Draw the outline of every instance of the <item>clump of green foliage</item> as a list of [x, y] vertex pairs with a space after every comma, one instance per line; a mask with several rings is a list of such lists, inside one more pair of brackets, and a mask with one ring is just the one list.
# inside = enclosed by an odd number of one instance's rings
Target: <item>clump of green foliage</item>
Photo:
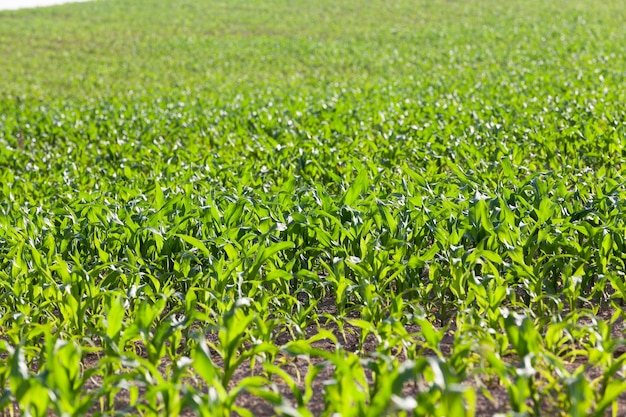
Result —
[[0, 12], [0, 285], [0, 410], [35, 415], [259, 415], [262, 409], [246, 406], [251, 397], [261, 399], [274, 414], [289, 416], [472, 416], [493, 410], [514, 415], [600, 416], [624, 412], [624, 301], [626, 297], [625, 54], [624, 10], [620, 1], [436, 1], [132, 0], [106, 0], [40, 9]]

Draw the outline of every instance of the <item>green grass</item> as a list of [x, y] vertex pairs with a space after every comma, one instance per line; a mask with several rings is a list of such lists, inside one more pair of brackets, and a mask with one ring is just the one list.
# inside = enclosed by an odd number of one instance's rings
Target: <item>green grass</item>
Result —
[[626, 99], [625, 12], [620, 1], [361, 1], [104, 0], [32, 10], [0, 12], [0, 285], [0, 412], [27, 415], [227, 415], [465, 416], [493, 414], [590, 416], [617, 415], [626, 411], [624, 304], [626, 297], [626, 190], [625, 181]]

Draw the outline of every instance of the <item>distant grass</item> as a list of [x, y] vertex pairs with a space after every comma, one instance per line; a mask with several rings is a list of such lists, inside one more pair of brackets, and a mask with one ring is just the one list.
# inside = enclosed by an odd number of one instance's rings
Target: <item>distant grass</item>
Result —
[[625, 11], [620, 1], [322, 1], [104, 0], [41, 9], [0, 12], [0, 377], [0, 412], [14, 405], [31, 415], [179, 415], [274, 415], [483, 415], [499, 411], [517, 415], [600, 415], [626, 407], [624, 315], [626, 260], [626, 178], [625, 171], [626, 96]]
[[[241, 85], [303, 88], [308, 84], [319, 85], [323, 90], [329, 84], [347, 85], [350, 79], [367, 86], [393, 84], [408, 88], [417, 86], [460, 91], [481, 81], [486, 83], [477, 95], [501, 84], [509, 92], [518, 85], [540, 94], [554, 86], [570, 84], [587, 88], [600, 87], [599, 74], [612, 86], [618, 86], [624, 77], [621, 61], [624, 33], [618, 29], [625, 13], [616, 2], [582, 3], [526, 1], [505, 4], [497, 1], [415, 1], [351, 3], [324, 1], [307, 2], [267, 1], [134, 1], [105, 0], [91, 3], [22, 11], [3, 12], [0, 19], [0, 34], [3, 78], [2, 91], [13, 94], [54, 96], [81, 95], [87, 97], [149, 91], [230, 91]], [[597, 61], [599, 73], [592, 69]]]

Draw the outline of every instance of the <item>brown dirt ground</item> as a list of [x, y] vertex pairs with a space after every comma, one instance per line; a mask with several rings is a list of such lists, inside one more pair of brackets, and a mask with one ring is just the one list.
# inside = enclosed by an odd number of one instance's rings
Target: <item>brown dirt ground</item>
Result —
[[[509, 412], [509, 397], [505, 388], [496, 379], [484, 380], [466, 380], [466, 384], [475, 388], [477, 393], [476, 416], [492, 416]], [[321, 415], [325, 408], [324, 401], [324, 382], [331, 378], [334, 370], [330, 365], [320, 371], [313, 383], [313, 396], [307, 405], [313, 415]], [[255, 417], [276, 416], [276, 411], [271, 403], [244, 391], [236, 400], [237, 405], [251, 411]], [[341, 342], [345, 350], [356, 352], [358, 345], [358, 329], [346, 324], [347, 331], [341, 334], [335, 325], [327, 326]], [[281, 367], [292, 377], [297, 380], [297, 375], [304, 376], [308, 371], [309, 361], [300, 359], [285, 357]], [[132, 413], [129, 407], [128, 391], [122, 390], [111, 408], [122, 413], [126, 410]], [[231, 381], [231, 386], [236, 386], [240, 380], [253, 374], [249, 362], [238, 368]], [[274, 378], [273, 381], [278, 391], [284, 398], [293, 399], [293, 395], [285, 382], [279, 378]], [[450, 329], [441, 343], [441, 351], [445, 354], [450, 352], [454, 338], [454, 330]], [[542, 410], [542, 416], [565, 416], [568, 412], [552, 409], [548, 400]], [[612, 329], [613, 337], [623, 338], [626, 330], [623, 322], [617, 322]], [[87, 369], [96, 365], [100, 359], [98, 355], [87, 355], [82, 365]], [[337, 347], [330, 341], [322, 340], [314, 343], [316, 348], [332, 351]], [[618, 398], [618, 416], [626, 416], [626, 394]], [[370, 336], [363, 347], [363, 352], [376, 352], [376, 340]], [[403, 395], [410, 396], [416, 395], [420, 387], [416, 384], [407, 384], [403, 391]], [[84, 389], [95, 390], [101, 386], [102, 380], [98, 378], [92, 378]], [[597, 368], [589, 368], [585, 374], [589, 380], [602, 376]], [[277, 336], [276, 343], [281, 345], [289, 342], [291, 338], [287, 333]], [[569, 372], [586, 363], [582, 360], [574, 360], [568, 367]], [[327, 303], [322, 307], [330, 314], [334, 314], [333, 303]], [[604, 320], [610, 318], [612, 311], [603, 311], [600, 315]], [[197, 415], [190, 410], [183, 410], [180, 416], [192, 416]], [[324, 361], [320, 358], [311, 358], [309, 363], [320, 364]], [[305, 331], [309, 337], [318, 331], [314, 328], [309, 328]], [[254, 374], [260, 374], [263, 370], [261, 366], [255, 365]], [[617, 350], [616, 355], [626, 354], [626, 346]], [[407, 331], [414, 332], [419, 328], [408, 326]], [[159, 369], [164, 373], [167, 366], [164, 362]], [[6, 409], [0, 416], [10, 415]], [[14, 409], [14, 415], [19, 415], [18, 409]], [[195, 380], [188, 383], [198, 385]], [[215, 360], [216, 365], [220, 365], [219, 360]], [[487, 390], [488, 396], [481, 390]], [[93, 412], [97, 412], [97, 408], [93, 407]], [[208, 339], [215, 339], [210, 334]], [[551, 394], [546, 393], [546, 399]]]

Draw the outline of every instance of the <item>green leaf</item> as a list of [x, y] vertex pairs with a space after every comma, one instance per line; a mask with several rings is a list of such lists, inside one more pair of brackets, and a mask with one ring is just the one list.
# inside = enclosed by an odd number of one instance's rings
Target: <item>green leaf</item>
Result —
[[175, 234], [175, 236], [179, 237], [181, 239], [194, 247], [200, 250], [202, 254], [206, 257], [210, 257], [210, 252], [209, 250], [203, 242], [196, 238], [188, 235], [179, 234]]
[[348, 189], [344, 197], [343, 204], [347, 206], [353, 206], [353, 205], [359, 197], [361, 193], [367, 189], [369, 185], [369, 180], [368, 173], [366, 169], [362, 168], [354, 181]]
[[295, 243], [290, 241], [285, 242], [280, 242], [266, 248], [264, 248], [258, 253], [254, 263], [250, 269], [248, 273], [249, 279], [253, 279], [257, 274], [263, 264], [269, 259], [279, 252], [287, 249], [291, 249], [295, 247]]

